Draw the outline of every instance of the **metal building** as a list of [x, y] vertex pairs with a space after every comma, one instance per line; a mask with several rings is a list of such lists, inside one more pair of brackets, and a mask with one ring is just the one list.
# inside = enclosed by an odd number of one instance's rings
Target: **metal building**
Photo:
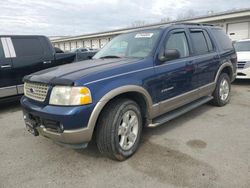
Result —
[[[244, 9], [240, 10], [215, 14], [212, 14], [208, 16], [199, 17], [190, 19], [182, 20], [177, 21], [179, 22], [206, 23], [216, 25], [222, 27], [224, 30], [230, 37], [233, 41], [243, 39], [250, 38], [250, 9]], [[76, 36], [60, 38], [52, 39], [51, 40], [54, 46], [58, 47], [65, 51], [69, 51], [78, 48], [82, 47], [95, 48], [101, 48], [114, 37], [122, 33], [123, 33], [143, 28], [149, 28], [158, 26], [162, 26], [175, 22], [167, 22], [163, 23], [159, 23], [155, 24], [147, 25], [140, 27], [127, 28], [109, 31], [90, 34]]]

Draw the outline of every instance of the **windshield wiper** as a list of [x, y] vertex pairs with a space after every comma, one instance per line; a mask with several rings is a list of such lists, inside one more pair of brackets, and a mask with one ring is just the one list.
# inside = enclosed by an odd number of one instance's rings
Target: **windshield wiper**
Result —
[[111, 58], [121, 58], [121, 57], [113, 55], [106, 55], [108, 56], [104, 56], [100, 57], [100, 59]]

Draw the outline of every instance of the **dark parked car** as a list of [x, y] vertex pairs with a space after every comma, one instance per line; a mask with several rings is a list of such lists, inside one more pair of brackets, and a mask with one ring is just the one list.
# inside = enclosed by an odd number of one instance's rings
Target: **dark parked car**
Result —
[[54, 47], [56, 53], [64, 53], [64, 51], [57, 47]]
[[56, 52], [48, 38], [44, 36], [0, 36], [0, 81], [0, 100], [5, 100], [11, 97], [16, 96], [23, 94], [23, 82], [22, 80], [24, 76], [40, 70], [56, 66], [73, 62], [75, 58], [75, 53], [56, 53]]
[[134, 154], [139, 145], [143, 126], [152, 127], [158, 126], [209, 101], [217, 106], [223, 106], [230, 101], [231, 83], [236, 78], [236, 67], [237, 57], [231, 41], [221, 28], [206, 25], [194, 24], [174, 24], [166, 27], [154, 28], [146, 30], [140, 30], [118, 36], [109, 43], [90, 60], [69, 65], [61, 66], [35, 73], [25, 77], [25, 95], [21, 100], [26, 125], [29, 131], [35, 135], [42, 135], [53, 140], [57, 143], [71, 148], [84, 148], [92, 138], [96, 138], [96, 142], [100, 151], [117, 160], [124, 160]]

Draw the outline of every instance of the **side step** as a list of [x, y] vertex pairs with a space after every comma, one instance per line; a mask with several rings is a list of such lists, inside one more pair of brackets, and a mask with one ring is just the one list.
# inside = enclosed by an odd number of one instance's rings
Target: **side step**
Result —
[[196, 108], [208, 102], [214, 98], [211, 96], [207, 96], [199, 99], [181, 107], [174, 110], [166, 113], [155, 119], [154, 119], [152, 123], [147, 126], [149, 127], [156, 127], [165, 123], [179, 116]]

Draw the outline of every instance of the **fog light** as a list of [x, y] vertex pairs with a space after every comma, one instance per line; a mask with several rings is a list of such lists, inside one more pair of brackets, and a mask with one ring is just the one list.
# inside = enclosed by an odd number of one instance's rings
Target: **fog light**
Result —
[[23, 115], [23, 119], [26, 120], [27, 118], [27, 116], [25, 115]]

